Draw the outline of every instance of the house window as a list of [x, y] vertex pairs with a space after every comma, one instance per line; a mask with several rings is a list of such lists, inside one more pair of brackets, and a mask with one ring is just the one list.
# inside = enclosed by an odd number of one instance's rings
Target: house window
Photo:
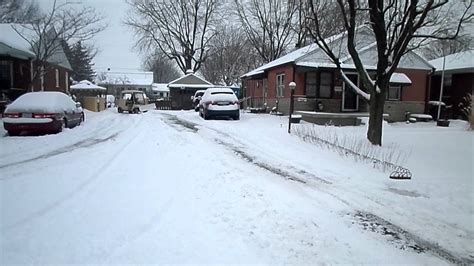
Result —
[[11, 73], [10, 72], [10, 62], [8, 61], [0, 61], [0, 79], [4, 80], [8, 79], [9, 81]]
[[333, 85], [333, 73], [331, 72], [320, 72], [319, 86], [318, 97], [321, 98], [330, 98], [331, 96], [332, 89]]
[[55, 71], [55, 75], [56, 87], [59, 87], [59, 71], [57, 68]]
[[306, 73], [305, 84], [306, 96], [311, 97], [316, 97], [317, 83], [317, 72], [308, 72]]
[[390, 85], [388, 91], [386, 98], [388, 100], [401, 100], [401, 86], [399, 85]]
[[284, 96], [283, 91], [284, 93], [284, 88], [285, 74], [280, 74], [276, 76], [277, 80], [276, 85], [276, 96], [278, 97], [282, 97]]

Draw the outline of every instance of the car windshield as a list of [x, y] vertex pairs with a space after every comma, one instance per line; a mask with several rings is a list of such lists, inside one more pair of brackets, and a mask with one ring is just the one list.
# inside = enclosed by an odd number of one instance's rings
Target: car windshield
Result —
[[136, 102], [142, 104], [144, 104], [145, 101], [144, 94], [140, 93], [136, 93], [134, 94], [135, 100]]

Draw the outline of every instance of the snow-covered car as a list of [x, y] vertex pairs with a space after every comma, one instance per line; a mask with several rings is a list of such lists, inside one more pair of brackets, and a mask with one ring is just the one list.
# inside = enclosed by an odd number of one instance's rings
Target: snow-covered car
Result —
[[115, 107], [115, 96], [113, 95], [108, 95], [106, 96], [107, 104], [107, 108]]
[[194, 95], [194, 96], [191, 97], [191, 99], [193, 102], [194, 107], [195, 111], [199, 111], [199, 104], [201, 99], [205, 92], [205, 90], [197, 90]]
[[83, 110], [79, 103], [74, 102], [69, 96], [61, 92], [50, 91], [44, 92], [32, 92], [24, 94], [18, 98], [6, 107], [3, 117], [3, 126], [8, 132], [10, 136], [14, 136], [19, 135], [22, 131], [54, 133], [61, 132], [66, 127], [71, 128], [79, 125], [84, 121], [85, 117]]
[[240, 120], [240, 108], [239, 101], [236, 96], [233, 90], [229, 88], [208, 88], [205, 92], [200, 101], [199, 108], [199, 112], [200, 116], [207, 120], [213, 117], [230, 117], [236, 120]]

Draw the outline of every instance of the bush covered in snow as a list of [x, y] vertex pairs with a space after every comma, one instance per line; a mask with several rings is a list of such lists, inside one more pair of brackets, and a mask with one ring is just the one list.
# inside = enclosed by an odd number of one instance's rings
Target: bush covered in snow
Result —
[[337, 151], [342, 156], [352, 157], [356, 161], [365, 161], [368, 163], [373, 163], [374, 167], [382, 170], [383, 171], [393, 171], [405, 168], [400, 165], [404, 164], [409, 156], [409, 153], [403, 151], [393, 144], [383, 146], [383, 147], [373, 145], [365, 139], [355, 135], [349, 135], [335, 129], [333, 131], [328, 127], [323, 128], [313, 125], [306, 125], [295, 128], [295, 134], [305, 141]]

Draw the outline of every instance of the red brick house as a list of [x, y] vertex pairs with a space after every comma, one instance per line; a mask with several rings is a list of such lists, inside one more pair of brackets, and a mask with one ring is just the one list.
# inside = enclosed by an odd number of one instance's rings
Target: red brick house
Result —
[[[315, 43], [290, 53], [243, 75], [243, 89], [247, 107], [259, 107], [266, 106], [268, 110], [275, 107], [281, 112], [288, 113], [290, 91], [288, 85], [293, 81], [297, 84], [295, 92], [295, 111], [311, 111], [336, 113], [343, 112], [368, 112], [368, 104], [343, 82], [341, 75], [334, 65]], [[391, 121], [404, 121], [406, 112], [417, 113], [425, 113], [429, 86], [429, 77], [434, 68], [431, 64], [414, 52], [409, 52], [402, 59], [396, 72], [391, 78], [391, 83], [385, 106], [385, 111]], [[363, 62], [370, 73], [375, 71], [377, 61], [375, 40], [369, 27], [361, 25], [356, 34], [356, 46]], [[358, 76], [351, 58], [348, 53], [345, 45], [347, 40], [344, 33], [330, 38], [330, 45], [338, 48], [344, 72], [354, 83], [359, 84]]]
[[[463, 106], [467, 105], [467, 97], [474, 95], [474, 50], [470, 50], [449, 55], [444, 58], [442, 57], [430, 61], [436, 68], [431, 80], [431, 87], [429, 93], [429, 100], [437, 102], [439, 100], [441, 84], [441, 80], [443, 69], [443, 62], [444, 64], [444, 77], [442, 102], [446, 104], [446, 111], [442, 113], [442, 118], [464, 119], [468, 118], [465, 112], [463, 112]], [[437, 116], [436, 106], [433, 106], [432, 110], [435, 117]]]
[[0, 24], [0, 101], [11, 101], [28, 91], [36, 91], [49, 90], [69, 92], [69, 77], [72, 69], [66, 56], [62, 48], [59, 48], [48, 60], [45, 65], [45, 75], [34, 80], [34, 70], [38, 64], [35, 55], [30, 48], [30, 44], [26, 41], [13, 29], [12, 24]]

